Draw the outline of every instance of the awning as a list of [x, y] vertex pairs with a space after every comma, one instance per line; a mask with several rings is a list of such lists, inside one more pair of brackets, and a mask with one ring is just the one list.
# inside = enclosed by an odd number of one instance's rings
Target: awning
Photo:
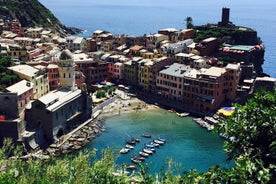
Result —
[[233, 107], [223, 107], [217, 111], [222, 114], [223, 114], [223, 115], [228, 117], [232, 115], [234, 112], [235, 108]]

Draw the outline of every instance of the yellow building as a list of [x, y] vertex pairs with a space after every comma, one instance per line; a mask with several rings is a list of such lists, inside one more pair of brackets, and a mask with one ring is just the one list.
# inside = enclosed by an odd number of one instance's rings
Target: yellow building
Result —
[[33, 85], [34, 99], [37, 99], [41, 97], [49, 92], [49, 82], [48, 78], [47, 73], [46, 71], [40, 70], [28, 65], [18, 65], [7, 68], [10, 70], [14, 73], [20, 77], [18, 78], [24, 79], [32, 83]]

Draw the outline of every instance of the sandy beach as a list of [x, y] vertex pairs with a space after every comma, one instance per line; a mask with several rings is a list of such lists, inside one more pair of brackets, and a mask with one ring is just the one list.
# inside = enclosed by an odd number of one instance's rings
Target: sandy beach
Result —
[[157, 106], [152, 104], [149, 104], [141, 100], [136, 97], [132, 97], [128, 96], [125, 98], [120, 98], [116, 99], [113, 103], [111, 103], [104, 107], [99, 117], [108, 117], [116, 115], [119, 115], [123, 113], [127, 113], [134, 112], [138, 113], [147, 110], [152, 110], [160, 107]]

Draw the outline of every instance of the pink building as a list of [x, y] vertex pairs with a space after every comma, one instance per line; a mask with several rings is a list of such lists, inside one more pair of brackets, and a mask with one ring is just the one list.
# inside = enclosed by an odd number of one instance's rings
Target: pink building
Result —
[[59, 86], [60, 79], [59, 78], [59, 74], [58, 65], [54, 64], [50, 64], [47, 66], [47, 70], [49, 82], [49, 86], [51, 91], [57, 89]]
[[28, 103], [28, 102], [34, 98], [33, 87], [33, 83], [30, 82], [26, 80], [21, 80], [21, 81], [13, 85], [8, 87], [6, 90], [12, 93], [17, 93], [18, 99], [18, 103], [19, 113], [21, 112]]

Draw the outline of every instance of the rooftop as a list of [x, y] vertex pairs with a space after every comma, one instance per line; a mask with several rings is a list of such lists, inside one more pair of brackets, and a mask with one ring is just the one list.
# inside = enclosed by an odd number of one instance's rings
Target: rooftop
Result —
[[18, 96], [28, 91], [33, 88], [33, 83], [30, 82], [26, 80], [21, 80], [21, 81], [13, 85], [6, 88], [8, 91], [13, 93], [17, 93]]
[[233, 64], [229, 63], [225, 68], [227, 69], [238, 70], [240, 68], [240, 64]]
[[70, 91], [72, 90], [65, 88], [60, 89], [55, 91], [53, 91], [45, 95], [38, 99], [41, 102], [46, 105], [47, 109], [47, 110], [52, 111], [56, 110], [58, 108], [66, 103], [67, 103], [71, 101], [79, 96], [80, 96], [81, 92], [82, 91], [78, 89], [74, 91]]
[[214, 67], [210, 67], [212, 68], [206, 69], [207, 68], [201, 69], [201, 74], [202, 74], [210, 76], [219, 77], [224, 73], [226, 72], [225, 68]]
[[7, 68], [15, 72], [31, 77], [33, 77], [37, 75], [37, 73], [39, 70], [31, 66], [27, 65], [18, 65], [14, 66]]
[[249, 51], [255, 47], [256, 46], [242, 45], [233, 45], [235, 46], [231, 46], [230, 49], [231, 50], [238, 50], [245, 51]]
[[173, 63], [173, 64], [169, 66], [169, 67], [165, 69], [160, 71], [160, 74], [164, 74], [177, 77], [184, 77], [187, 72], [189, 72], [190, 68], [190, 67], [183, 64], [175, 63]]

